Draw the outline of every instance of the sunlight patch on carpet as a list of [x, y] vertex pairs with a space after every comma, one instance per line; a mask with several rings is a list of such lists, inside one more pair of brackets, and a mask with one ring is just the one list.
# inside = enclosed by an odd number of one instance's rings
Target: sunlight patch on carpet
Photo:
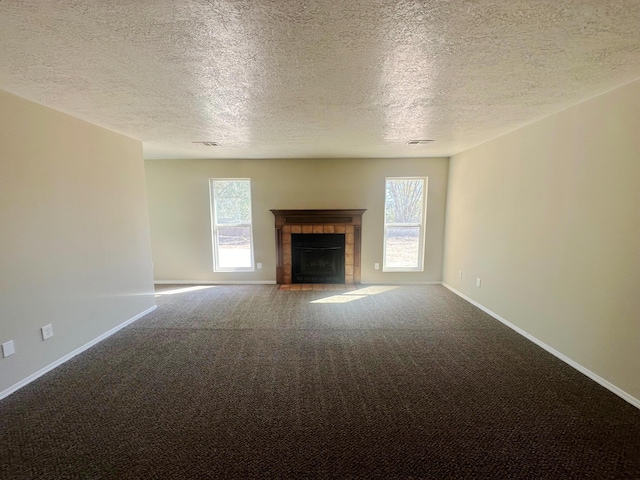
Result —
[[156, 297], [167, 295], [172, 295], [196, 291], [206, 289], [213, 288], [216, 286], [210, 285], [202, 285], [198, 286], [194, 286], [175, 289], [159, 291], [158, 290], [155, 294]]
[[382, 293], [399, 288], [396, 286], [371, 286], [351, 291], [346, 292], [342, 294], [332, 296], [312, 301], [309, 303], [315, 303], [319, 304], [324, 303], [346, 303]]

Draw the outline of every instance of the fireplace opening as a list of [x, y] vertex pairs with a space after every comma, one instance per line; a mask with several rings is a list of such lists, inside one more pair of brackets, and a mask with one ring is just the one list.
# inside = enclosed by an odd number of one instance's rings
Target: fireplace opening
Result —
[[345, 283], [345, 234], [291, 234], [292, 264], [292, 283]]

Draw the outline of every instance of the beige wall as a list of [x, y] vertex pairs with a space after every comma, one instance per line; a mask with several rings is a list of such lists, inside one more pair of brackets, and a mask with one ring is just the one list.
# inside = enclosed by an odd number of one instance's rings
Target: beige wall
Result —
[[[443, 278], [446, 283], [637, 399], [640, 399], [640, 82], [635, 82], [453, 157], [450, 164]], [[475, 287], [476, 276], [482, 279], [481, 289]]]
[[[441, 281], [445, 206], [448, 160], [444, 158], [425, 159], [305, 159], [241, 160], [146, 160], [146, 166], [153, 256], [156, 281], [276, 281], [274, 217], [269, 209], [367, 208], [363, 218], [362, 263], [362, 283], [388, 282], [399, 283], [437, 282]], [[384, 188], [385, 176], [429, 176], [425, 271], [418, 273], [384, 273], [374, 270], [374, 263], [382, 263]], [[249, 273], [213, 273], [212, 263], [211, 231], [208, 178], [252, 178], [255, 261], [263, 263], [263, 270]]]
[[[14, 339], [16, 352], [12, 357], [0, 358], [0, 394], [45, 367], [154, 305], [148, 224], [141, 143], [0, 91], [0, 309], [0, 344]], [[53, 325], [54, 337], [43, 342], [39, 328], [49, 323]]]

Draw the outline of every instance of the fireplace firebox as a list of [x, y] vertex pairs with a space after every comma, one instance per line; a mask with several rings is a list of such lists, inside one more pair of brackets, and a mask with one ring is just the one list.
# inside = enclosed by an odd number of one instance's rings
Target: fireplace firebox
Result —
[[331, 234], [291, 234], [292, 260], [292, 283], [345, 283], [345, 234]]

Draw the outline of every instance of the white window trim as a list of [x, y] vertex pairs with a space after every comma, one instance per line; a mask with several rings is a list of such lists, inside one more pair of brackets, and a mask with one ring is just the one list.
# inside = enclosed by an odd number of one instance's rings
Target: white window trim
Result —
[[[211, 227], [213, 258], [213, 268], [214, 272], [255, 272], [254, 248], [253, 231], [252, 223], [253, 197], [251, 193], [251, 178], [209, 178]], [[249, 181], [251, 201], [251, 207], [249, 213], [249, 223], [243, 223], [231, 224], [227, 223], [218, 225], [216, 222], [215, 201], [215, 183], [219, 181]], [[249, 228], [250, 244], [250, 259], [251, 265], [248, 267], [221, 267], [219, 264], [219, 255], [217, 230], [219, 226], [230, 227], [238, 227]]]
[[[383, 259], [382, 272], [424, 272], [424, 255], [426, 240], [427, 195], [428, 193], [428, 177], [415, 177], [385, 177], [384, 193], [385, 197], [383, 215], [383, 222], [384, 226], [383, 233]], [[386, 196], [387, 180], [423, 180], [422, 209], [422, 219], [421, 223], [386, 223], [387, 200]], [[417, 267], [389, 267], [386, 265], [387, 259], [386, 251], [387, 239], [387, 231], [388, 227], [419, 227], [419, 255]]]

